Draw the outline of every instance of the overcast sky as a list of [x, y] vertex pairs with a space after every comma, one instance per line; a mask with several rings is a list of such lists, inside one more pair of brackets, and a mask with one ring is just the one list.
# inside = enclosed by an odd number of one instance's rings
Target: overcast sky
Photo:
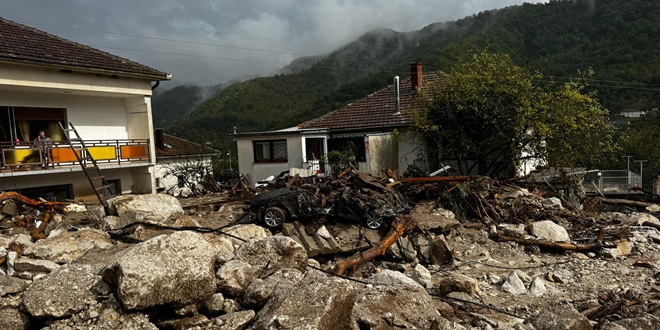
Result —
[[486, 10], [521, 4], [521, 0], [274, 0], [269, 1], [247, 0], [60, 0], [54, 1], [32, 0], [0, 0], [0, 16], [84, 44], [142, 63], [173, 75], [173, 81], [168, 87], [182, 83], [213, 84], [222, 83], [239, 76], [271, 74], [298, 57], [325, 54], [357, 38], [366, 31], [379, 27], [402, 31], [417, 30], [431, 23], [454, 20]]

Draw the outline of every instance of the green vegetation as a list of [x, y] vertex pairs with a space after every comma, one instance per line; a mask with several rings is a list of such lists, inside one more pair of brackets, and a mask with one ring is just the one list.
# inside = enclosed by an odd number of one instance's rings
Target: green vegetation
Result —
[[602, 159], [614, 152], [612, 134], [614, 128], [605, 122], [607, 112], [591, 94], [584, 92], [584, 85], [578, 80], [555, 85], [540, 73], [535, 73], [515, 65], [509, 56], [483, 52], [473, 55], [471, 60], [457, 64], [440, 83], [431, 86], [419, 94], [414, 128], [431, 144], [429, 149], [438, 152], [433, 159], [455, 159], [461, 174], [477, 173], [492, 176], [511, 176], [513, 169], [526, 159], [547, 159], [550, 166], [590, 166], [594, 160]]

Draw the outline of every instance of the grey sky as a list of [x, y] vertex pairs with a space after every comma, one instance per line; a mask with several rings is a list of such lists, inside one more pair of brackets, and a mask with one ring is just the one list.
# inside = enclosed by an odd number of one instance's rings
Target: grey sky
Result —
[[[402, 31], [417, 30], [431, 23], [454, 20], [486, 10], [524, 3], [520, 0], [281, 0], [274, 1], [258, 0], [115, 0], [111, 1], [75, 0], [44, 1], [40, 0], [0, 0], [0, 16], [84, 44], [92, 46], [172, 74], [175, 80], [168, 87], [180, 83], [218, 84], [238, 76], [271, 74], [300, 56], [325, 54], [355, 39], [368, 30], [379, 27]], [[132, 37], [126, 35], [146, 36], [151, 38]], [[183, 40], [190, 43], [175, 42], [171, 40]]]

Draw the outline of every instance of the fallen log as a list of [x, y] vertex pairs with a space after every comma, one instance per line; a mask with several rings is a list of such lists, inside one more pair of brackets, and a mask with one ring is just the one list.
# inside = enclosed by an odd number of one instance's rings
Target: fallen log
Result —
[[497, 236], [498, 241], [503, 242], [512, 241], [520, 244], [527, 245], [531, 245], [553, 250], [567, 251], [590, 252], [597, 251], [603, 247], [603, 244], [599, 242], [595, 242], [580, 244], [569, 243], [555, 242], [539, 239], [531, 239], [519, 238], [502, 235]]
[[65, 207], [71, 203], [65, 202], [38, 201], [29, 198], [18, 193], [9, 191], [0, 193], [0, 202], [8, 199], [12, 199], [16, 200], [33, 207], [45, 208], [50, 209], [56, 209], [60, 211], [63, 211]]
[[409, 216], [400, 216], [392, 223], [392, 227], [387, 234], [378, 244], [363, 252], [359, 252], [347, 259], [338, 262], [335, 266], [334, 273], [338, 275], [343, 275], [349, 268], [355, 270], [358, 266], [379, 256], [384, 255], [389, 247], [396, 242], [399, 238], [412, 231], [416, 226], [415, 220]]
[[645, 208], [655, 204], [645, 202], [630, 200], [625, 199], [603, 198], [599, 198], [600, 202], [604, 204], [615, 205], [629, 206], [636, 207], [641, 207]]

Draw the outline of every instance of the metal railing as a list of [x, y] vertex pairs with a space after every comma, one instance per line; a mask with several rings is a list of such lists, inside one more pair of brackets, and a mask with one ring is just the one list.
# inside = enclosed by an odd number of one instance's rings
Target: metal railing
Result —
[[604, 170], [597, 173], [589, 173], [585, 178], [585, 191], [592, 191], [587, 183], [592, 182], [592, 185], [596, 185], [599, 191], [605, 193], [609, 192], [611, 193], [615, 192], [616, 193], [628, 192], [632, 187], [639, 186], [641, 189], [641, 177], [637, 174], [633, 172], [624, 170]]
[[70, 143], [58, 141], [37, 141], [13, 143], [9, 142], [0, 142], [0, 147], [2, 151], [0, 169], [4, 171], [18, 171], [54, 168], [68, 166], [80, 166], [71, 146], [75, 149], [84, 163], [90, 154], [98, 163], [103, 164], [113, 163], [118, 164], [133, 162], [150, 162], [149, 151], [149, 139], [119, 139], [117, 140], [84, 140], [86, 148], [83, 148], [80, 142], [74, 141]]

